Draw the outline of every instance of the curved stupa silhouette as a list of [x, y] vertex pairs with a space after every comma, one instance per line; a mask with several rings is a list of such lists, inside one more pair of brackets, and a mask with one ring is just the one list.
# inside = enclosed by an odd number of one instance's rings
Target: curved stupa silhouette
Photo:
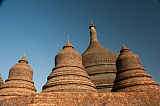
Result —
[[89, 26], [90, 30], [90, 42], [89, 46], [85, 52], [82, 55], [83, 66], [84, 66], [91, 79], [91, 81], [95, 84], [98, 91], [101, 92], [111, 91], [116, 74], [116, 67], [115, 62], [118, 56], [118, 54], [103, 47], [99, 42], [97, 38], [97, 33], [95, 29], [96, 27], [91, 20], [91, 25]]
[[153, 80], [150, 74], [148, 74], [142, 66], [139, 57], [137, 55], [130, 51], [131, 50], [124, 45], [123, 46], [121, 50], [120, 49], [120, 54], [116, 61], [116, 65], [117, 71], [116, 78], [114, 82], [114, 86], [112, 90], [112, 91], [123, 92], [135, 92], [158, 91], [160, 90], [159, 84]]
[[82, 64], [82, 58], [80, 54], [74, 49], [73, 45], [70, 44], [69, 40], [67, 41], [69, 42], [64, 45], [62, 50], [56, 55], [55, 60], [55, 66], [52, 71], [51, 73], [48, 77], [48, 81], [47, 82], [43, 87], [43, 91], [41, 92], [97, 92], [97, 91], [94, 84], [91, 82], [89, 77], [85, 70], [85, 69]]
[[16, 96], [27, 95], [33, 93], [37, 92], [36, 91], [36, 87], [35, 89], [34, 82], [32, 81], [33, 77], [33, 72], [32, 68], [28, 65], [28, 62], [25, 56], [19, 60], [17, 64], [10, 68], [12, 69], [9, 70], [9, 74], [8, 79], [6, 79], [4, 84], [1, 86], [0, 87], [0, 95], [3, 96], [1, 95], [8, 96]]

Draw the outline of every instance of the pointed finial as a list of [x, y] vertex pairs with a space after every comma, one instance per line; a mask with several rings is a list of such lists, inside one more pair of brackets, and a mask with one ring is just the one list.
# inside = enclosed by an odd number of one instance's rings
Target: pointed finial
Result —
[[91, 22], [91, 23], [89, 27], [91, 30], [91, 26], [92, 27], [96, 28], [95, 24], [94, 26], [92, 19]]
[[25, 52], [24, 51], [24, 56], [26, 56]]
[[129, 47], [128, 49], [122, 42], [122, 47], [120, 51], [120, 53], [124, 52], [125, 51], [130, 51]]
[[63, 47], [63, 49], [67, 47], [71, 47], [74, 48], [74, 46], [70, 44], [69, 39], [69, 34], [68, 37], [68, 41]]
[[69, 34], [68, 36], [68, 44], [69, 42]]
[[123, 43], [122, 44], [122, 49], [128, 49]]
[[28, 62], [25, 56], [25, 52], [24, 55], [18, 62], [24, 61], [24, 62], [28, 63]]
[[91, 23], [93, 26], [93, 21], [91, 19]]

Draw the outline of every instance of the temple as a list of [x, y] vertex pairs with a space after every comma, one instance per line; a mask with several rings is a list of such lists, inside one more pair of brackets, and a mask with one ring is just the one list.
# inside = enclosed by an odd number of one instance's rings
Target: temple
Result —
[[68, 38], [68, 42], [64, 45], [62, 50], [55, 56], [55, 65], [50, 74], [47, 78], [46, 84], [42, 87], [42, 91], [39, 93], [36, 92], [36, 89], [32, 80], [33, 78], [33, 71], [29, 65], [27, 60], [25, 56], [19, 60], [17, 64], [10, 69], [8, 79], [6, 79], [4, 83], [0, 76], [0, 106], [160, 106], [160, 89], [159, 84], [152, 79], [151, 75], [148, 74], [142, 66], [139, 57], [128, 49], [124, 44], [122, 47], [119, 55], [116, 53], [105, 48], [98, 42], [96, 30], [95, 31], [96, 26], [91, 21], [90, 27], [90, 42], [89, 46], [85, 52], [81, 55], [75, 50], [73, 45], [69, 41], [69, 35]]
[[153, 91], [159, 91], [160, 89], [159, 84], [152, 79], [151, 75], [148, 74], [142, 66], [139, 57], [137, 55], [130, 51], [129, 47], [128, 49], [123, 43], [123, 46], [121, 50], [120, 49], [120, 54], [116, 61], [116, 65], [117, 71], [116, 77], [114, 82], [114, 86], [112, 90], [112, 91], [117, 92], [136, 92]]
[[34, 82], [32, 81], [33, 77], [33, 71], [29, 65], [28, 66], [28, 62], [25, 56], [23, 56], [18, 62], [15, 66], [11, 67], [10, 71], [9, 69], [9, 74], [8, 79], [5, 80], [5, 83], [0, 86], [0, 97], [3, 96], [3, 98], [7, 98], [12, 97], [26, 95], [31, 94], [36, 92], [36, 89], [34, 85]]
[[97, 38], [97, 33], [95, 29], [96, 27], [93, 23], [93, 21], [91, 21], [91, 23], [89, 27], [90, 29], [90, 42], [89, 46], [86, 51], [82, 54], [83, 65], [85, 68], [90, 77], [92, 82], [96, 85], [97, 90], [100, 92], [110, 92], [113, 86], [114, 81], [116, 74], [116, 67], [115, 62], [118, 56], [118, 54], [103, 47], [99, 42]]
[[55, 60], [55, 66], [52, 71], [50, 75], [49, 75], [47, 79], [48, 79], [47, 83], [43, 86], [43, 91], [41, 92], [97, 92], [95, 85], [91, 82], [89, 77], [85, 70], [85, 69], [82, 64], [82, 58], [80, 54], [74, 49], [73, 45], [70, 44], [69, 40], [68, 38], [68, 42], [64, 45], [62, 50], [56, 55]]

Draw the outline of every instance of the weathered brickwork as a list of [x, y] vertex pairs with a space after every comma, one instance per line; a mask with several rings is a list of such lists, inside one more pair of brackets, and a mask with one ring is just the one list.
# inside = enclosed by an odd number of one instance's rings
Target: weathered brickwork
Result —
[[160, 89], [159, 84], [152, 79], [151, 75], [148, 74], [142, 66], [139, 58], [136, 54], [132, 53], [129, 48], [127, 48], [124, 44], [120, 52], [120, 54], [116, 61], [117, 72], [115, 81], [114, 82], [114, 86], [112, 90], [112, 91], [127, 92], [134, 92], [151, 91], [160, 91]]
[[55, 106], [53, 105], [58, 106], [159, 106], [160, 104], [160, 92], [124, 92], [108, 93], [110, 92], [104, 93], [72, 93], [62, 92], [58, 92], [56, 93], [39, 93], [32, 95], [17, 97], [12, 98], [8, 99], [1, 100], [0, 103], [1, 106]]
[[96, 27], [93, 23], [92, 21], [90, 27], [90, 44], [86, 51], [82, 54], [83, 65], [85, 68], [90, 77], [92, 82], [95, 84], [98, 91], [101, 92], [111, 91], [111, 90], [113, 86], [114, 81], [116, 74], [116, 67], [115, 63], [116, 59], [118, 56], [118, 54], [103, 47], [101, 45], [98, 41], [97, 37], [97, 33], [95, 29]]
[[5, 97], [3, 98], [8, 98], [16, 96], [25, 95], [32, 94], [30, 93], [35, 93], [36, 91], [36, 89], [34, 85], [34, 82], [32, 81], [33, 77], [33, 71], [29, 65], [28, 66], [28, 62], [25, 57], [25, 56], [17, 62], [20, 62], [18, 63], [10, 69], [8, 79], [6, 79], [4, 84], [1, 86], [0, 87], [0, 96]]
[[82, 64], [82, 58], [80, 54], [74, 49], [73, 45], [71, 45], [68, 41], [68, 43], [64, 45], [63, 49], [56, 55], [55, 60], [55, 66], [52, 71], [50, 75], [49, 75], [47, 79], [48, 79], [47, 83], [43, 86], [43, 91], [41, 92], [97, 92], [97, 91], [94, 84], [91, 82], [89, 77], [84, 68]]

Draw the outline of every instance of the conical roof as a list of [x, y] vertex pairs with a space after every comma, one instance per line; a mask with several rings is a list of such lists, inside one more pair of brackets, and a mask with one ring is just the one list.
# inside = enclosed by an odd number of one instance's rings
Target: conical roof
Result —
[[55, 60], [55, 66], [52, 71], [50, 75], [48, 76], [48, 80], [46, 84], [42, 87], [43, 91], [41, 92], [97, 92], [96, 88], [95, 90], [95, 85], [90, 81], [89, 77], [84, 68], [82, 64], [82, 58], [80, 54], [74, 49], [73, 45], [71, 45], [68, 41], [68, 43], [64, 45], [63, 49], [56, 55]]
[[90, 77], [92, 81], [93, 82], [94, 82], [97, 88], [100, 92], [104, 92], [109, 91], [112, 89], [114, 80], [115, 78], [116, 72], [116, 68], [115, 63], [116, 59], [118, 56], [118, 54], [103, 47], [99, 42], [97, 38], [97, 33], [95, 29], [96, 27], [93, 23], [93, 21], [92, 20], [90, 27], [89, 25], [90, 31], [90, 42], [89, 46], [85, 52], [82, 55], [83, 66], [87, 69], [86, 70]]
[[4, 84], [1, 86], [0, 87], [0, 95], [11, 96], [26, 95], [31, 93], [35, 93], [36, 91], [36, 89], [34, 85], [34, 82], [32, 81], [33, 77], [33, 72], [32, 68], [28, 65], [28, 62], [25, 56], [23, 56], [18, 62], [17, 64], [12, 67], [9, 71], [9, 74], [8, 79], [6, 79]]
[[91, 19], [91, 25], [90, 23], [89, 29], [91, 29], [91, 27], [97, 28], [96, 27]]
[[151, 75], [148, 74], [142, 66], [139, 58], [136, 54], [132, 53], [129, 48], [127, 48], [124, 44], [121, 50], [120, 49], [120, 54], [116, 61], [117, 73], [116, 78], [114, 82], [114, 86], [112, 90], [113, 91], [126, 92], [130, 92], [147, 91], [155, 91], [160, 90], [159, 84], [152, 79]]
[[28, 62], [25, 56], [25, 53], [24, 56], [17, 62], [26, 62], [28, 65]]

